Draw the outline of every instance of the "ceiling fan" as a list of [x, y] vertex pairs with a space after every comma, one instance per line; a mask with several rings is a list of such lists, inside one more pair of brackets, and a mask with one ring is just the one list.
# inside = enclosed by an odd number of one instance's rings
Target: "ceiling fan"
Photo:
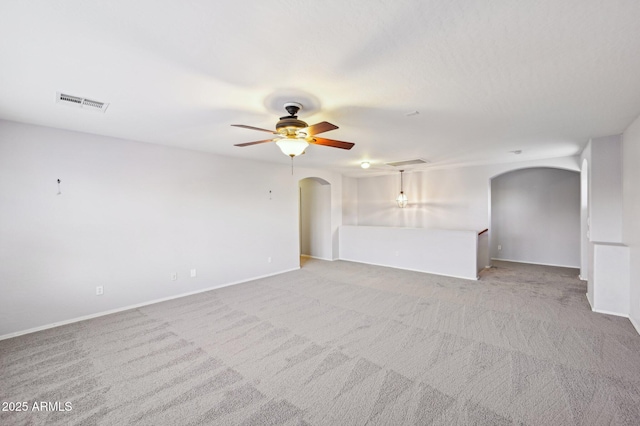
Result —
[[281, 117], [277, 123], [275, 131], [245, 125], [233, 124], [232, 126], [256, 130], [271, 133], [277, 136], [268, 139], [245, 143], [235, 144], [234, 146], [242, 147], [269, 142], [275, 142], [284, 154], [292, 158], [304, 153], [309, 144], [314, 144], [349, 150], [356, 144], [352, 143], [317, 137], [318, 134], [332, 130], [338, 129], [338, 127], [325, 121], [309, 126], [306, 122], [299, 120], [296, 114], [302, 108], [301, 104], [293, 102], [284, 103], [284, 108], [290, 115]]

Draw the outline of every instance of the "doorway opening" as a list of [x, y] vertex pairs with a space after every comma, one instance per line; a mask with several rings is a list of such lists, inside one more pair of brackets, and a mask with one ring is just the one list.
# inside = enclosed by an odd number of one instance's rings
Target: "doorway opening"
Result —
[[490, 187], [490, 260], [502, 260], [543, 265], [569, 267], [579, 269], [581, 265], [581, 176], [574, 170], [544, 167], [534, 167], [514, 170], [492, 177]]
[[299, 236], [300, 266], [302, 267], [307, 259], [312, 258], [327, 260], [332, 260], [331, 206], [331, 184], [322, 178], [310, 177], [299, 181]]

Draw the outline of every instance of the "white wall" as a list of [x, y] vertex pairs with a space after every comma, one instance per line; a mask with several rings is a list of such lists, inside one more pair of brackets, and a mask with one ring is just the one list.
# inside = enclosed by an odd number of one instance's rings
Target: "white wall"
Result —
[[491, 224], [492, 236], [491, 257], [497, 259], [580, 268], [580, 174], [572, 171], [548, 168], [532, 168], [513, 171], [495, 177], [491, 184]]
[[[596, 299], [595, 294], [602, 294], [606, 289], [596, 289], [595, 285], [605, 285], [607, 281], [599, 280], [600, 284], [596, 284], [595, 276], [603, 277], [599, 271], [595, 271], [594, 245], [600, 243], [621, 243], [623, 228], [623, 173], [622, 140], [620, 135], [591, 139], [581, 154], [581, 163], [586, 159], [588, 170], [588, 201], [586, 211], [583, 208], [581, 221], [588, 220], [588, 227], [589, 235], [587, 247], [587, 276], [588, 284], [587, 297], [593, 309], [598, 310], [599, 303]], [[608, 268], [602, 264], [611, 257], [601, 256], [598, 263], [600, 268]], [[620, 311], [620, 315], [629, 315]]]
[[553, 159], [528, 161], [515, 163], [487, 165], [448, 169], [431, 169], [404, 173], [404, 188], [409, 200], [408, 206], [403, 209], [398, 208], [395, 201], [400, 189], [400, 174], [359, 178], [357, 190], [358, 204], [358, 226], [382, 226], [401, 227], [482, 230], [489, 227], [489, 198], [490, 178], [512, 170], [534, 167], [552, 167], [577, 171], [579, 168], [578, 157], [564, 157]]
[[343, 176], [342, 181], [343, 196], [342, 199], [342, 219], [343, 225], [358, 225], [358, 180], [355, 178]]
[[465, 231], [429, 229], [356, 226], [341, 226], [340, 231], [340, 258], [346, 260], [437, 274], [475, 280], [477, 276], [477, 242], [478, 236], [475, 231]]
[[[337, 179], [332, 173], [302, 169], [292, 176], [288, 166], [226, 158], [195, 152], [80, 133], [0, 121], [0, 336], [70, 319], [289, 270], [299, 267], [298, 206], [298, 180], [309, 175], [325, 176], [333, 184]], [[339, 180], [332, 193], [332, 236], [337, 246], [337, 230], [341, 222], [341, 184]], [[95, 296], [96, 286], [104, 286], [104, 296]], [[62, 195], [57, 195], [57, 178], [62, 180]], [[197, 269], [197, 278], [189, 278], [190, 268]], [[177, 281], [169, 280], [173, 271], [178, 273]]]
[[592, 310], [597, 312], [627, 317], [629, 316], [630, 304], [629, 296], [630, 292], [629, 273], [629, 249], [626, 245], [618, 243], [594, 243], [593, 248], [593, 279], [592, 294], [588, 295]]
[[589, 267], [589, 239], [590, 235], [589, 230], [588, 215], [589, 193], [589, 162], [586, 157], [581, 160], [580, 183], [581, 187], [580, 192], [580, 234], [581, 254], [580, 277], [583, 280], [587, 280], [589, 275], [588, 273]]
[[[581, 235], [581, 243], [583, 254], [583, 258], [586, 262], [581, 267], [581, 274], [580, 278], [587, 281], [587, 299], [593, 308], [594, 293], [593, 280], [593, 270], [594, 272], [593, 259], [594, 250], [591, 240], [590, 224], [591, 220], [590, 215], [593, 202], [591, 198], [592, 194], [592, 183], [593, 177], [591, 173], [592, 161], [592, 156], [591, 151], [592, 141], [590, 140], [582, 151], [580, 158], [581, 167], [586, 166], [586, 207], [581, 207], [581, 222], [583, 225], [583, 232]], [[581, 168], [581, 175], [584, 172]], [[581, 197], [583, 190], [581, 187]], [[581, 198], [581, 203], [584, 201]]]
[[331, 210], [331, 186], [325, 181], [319, 179], [309, 178], [305, 178], [299, 182], [300, 190], [300, 252], [301, 254], [323, 259], [332, 260]]
[[629, 247], [630, 267], [630, 319], [640, 333], [640, 166], [640, 116], [624, 131], [622, 148], [623, 168], [623, 243]]
[[623, 207], [622, 186], [622, 144], [620, 135], [594, 139], [590, 141], [591, 163], [589, 172], [590, 184], [590, 237], [591, 241], [622, 243], [622, 211]]

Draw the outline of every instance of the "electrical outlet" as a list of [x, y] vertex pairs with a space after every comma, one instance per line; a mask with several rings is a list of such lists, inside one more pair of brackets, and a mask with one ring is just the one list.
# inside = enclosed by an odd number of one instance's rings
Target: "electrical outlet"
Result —
[[272, 258], [270, 257], [268, 257], [267, 261], [268, 263], [272, 263]]
[[498, 245], [497, 249], [498, 247], [498, 251], [499, 251], [503, 248], [502, 247], [501, 245]]
[[97, 286], [96, 289], [96, 295], [103, 295], [103, 286]]
[[171, 275], [171, 279], [172, 281], [176, 281], [177, 279], [177, 273], [172, 273]]
[[395, 255], [396, 257], [399, 256], [399, 251], [395, 251]]
[[190, 271], [190, 275], [192, 278], [197, 276], [196, 269], [191, 269]]

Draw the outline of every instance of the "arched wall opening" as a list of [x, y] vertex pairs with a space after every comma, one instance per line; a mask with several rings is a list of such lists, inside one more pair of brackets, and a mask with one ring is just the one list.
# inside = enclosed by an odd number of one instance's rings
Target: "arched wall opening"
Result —
[[581, 179], [580, 174], [573, 170], [544, 167], [534, 167], [509, 171], [491, 178], [489, 191], [490, 237], [490, 256], [492, 260], [503, 260], [527, 263], [580, 268], [581, 264], [580, 221], [580, 209]]
[[303, 256], [327, 260], [333, 260], [332, 226], [331, 217], [331, 184], [327, 181], [321, 178], [315, 177], [310, 177], [299, 180], [299, 217], [300, 255]]

